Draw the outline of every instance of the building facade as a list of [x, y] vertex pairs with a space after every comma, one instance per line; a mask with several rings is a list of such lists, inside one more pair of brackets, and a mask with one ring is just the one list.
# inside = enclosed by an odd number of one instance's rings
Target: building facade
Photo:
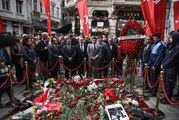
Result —
[[[105, 34], [106, 35], [119, 35], [121, 29], [129, 19], [134, 19], [139, 21], [143, 21], [142, 13], [141, 11], [140, 4], [140, 0], [88, 0], [88, 8], [89, 24], [90, 34], [93, 35]], [[67, 15], [71, 21], [72, 25], [72, 31], [78, 34], [82, 32], [82, 27], [81, 29], [79, 18], [78, 11], [76, 7], [76, 2], [77, 4], [78, 0], [65, 0], [65, 8], [68, 13], [67, 14]]]
[[[47, 31], [47, 27], [46, 22], [47, 22], [45, 10], [40, 2], [40, 0], [0, 0], [0, 15], [2, 19], [3, 23], [3, 30], [6, 32], [10, 32], [14, 34], [16, 33], [21, 34], [34, 34], [38, 32], [39, 31]], [[52, 32], [54, 29], [54, 31], [62, 26], [62, 22], [61, 21], [62, 15], [61, 4], [63, 0], [51, 0], [50, 2], [51, 16]]]

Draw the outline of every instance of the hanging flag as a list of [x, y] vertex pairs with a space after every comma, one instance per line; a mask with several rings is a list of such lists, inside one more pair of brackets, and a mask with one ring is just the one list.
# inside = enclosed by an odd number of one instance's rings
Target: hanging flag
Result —
[[51, 34], [51, 22], [50, 9], [50, 0], [40, 0], [45, 9], [47, 18], [47, 22], [48, 34], [52, 35]]
[[87, 0], [80, 0], [77, 4], [78, 11], [80, 16], [80, 20], [82, 24], [84, 33], [84, 35], [88, 35], [89, 34], [88, 23], [88, 11], [87, 4]]
[[149, 36], [153, 35], [155, 31], [155, 26], [157, 25], [155, 25], [153, 13], [154, 9], [154, 2], [152, 0], [148, 1], [150, 0], [141, 0], [141, 7], [143, 15], [144, 20], [144, 24], [147, 37], [148, 36]]
[[0, 15], [0, 32], [3, 32], [3, 23]]
[[179, 31], [179, 11], [178, 13], [179, 9], [179, 1], [175, 1], [174, 4], [174, 29], [176, 33], [177, 31], [178, 29]]
[[161, 40], [164, 40], [164, 34], [165, 26], [166, 12], [166, 0], [155, 0], [154, 3], [155, 7], [154, 5], [154, 18], [156, 26], [155, 32], [157, 32], [161, 34]]
[[147, 35], [151, 35], [155, 33], [159, 33], [161, 34], [161, 38], [163, 41], [164, 37], [165, 22], [166, 10], [166, 0], [141, 0], [141, 5], [142, 11], [144, 18], [145, 25], [146, 29], [146, 33]]

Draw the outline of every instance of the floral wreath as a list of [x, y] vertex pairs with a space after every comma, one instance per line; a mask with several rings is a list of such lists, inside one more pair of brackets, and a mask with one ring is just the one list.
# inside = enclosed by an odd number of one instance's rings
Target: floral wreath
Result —
[[[121, 47], [124, 52], [125, 53], [129, 55], [136, 54], [138, 54], [143, 43], [143, 40], [141, 39], [132, 39], [130, 40], [121, 40]], [[134, 20], [129, 20], [131, 21], [128, 21], [120, 33], [120, 36], [138, 35], [143, 35], [144, 33], [144, 29], [142, 27], [138, 22]]]

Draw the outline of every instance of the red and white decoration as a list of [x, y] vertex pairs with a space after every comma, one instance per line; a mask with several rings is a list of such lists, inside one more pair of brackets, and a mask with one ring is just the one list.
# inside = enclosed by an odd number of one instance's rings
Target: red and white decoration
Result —
[[152, 35], [157, 32], [161, 34], [161, 38], [163, 41], [164, 37], [165, 22], [166, 10], [166, 0], [141, 0], [141, 5], [142, 11], [144, 18], [146, 33], [146, 35]]
[[77, 4], [78, 10], [80, 17], [81, 22], [83, 27], [84, 35], [88, 35], [89, 34], [88, 23], [88, 11], [87, 4], [87, 0], [80, 0]]

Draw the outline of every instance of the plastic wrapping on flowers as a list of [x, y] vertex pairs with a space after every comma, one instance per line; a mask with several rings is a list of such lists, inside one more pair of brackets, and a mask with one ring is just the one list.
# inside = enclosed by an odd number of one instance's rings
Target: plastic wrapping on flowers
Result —
[[[105, 106], [118, 103], [123, 105], [131, 119], [133, 115], [130, 110], [133, 108], [134, 109], [140, 109], [141, 105], [140, 107], [141, 100], [139, 104], [136, 98], [139, 96], [136, 94], [129, 94], [132, 92], [127, 88], [126, 87], [124, 81], [117, 78], [115, 78], [110, 80], [106, 79], [98, 80], [91, 80], [85, 79], [77, 81], [62, 80], [57, 84], [55, 89], [55, 94], [53, 98], [48, 98], [54, 94], [54, 93], [48, 91], [50, 91], [55, 88], [49, 88], [40, 96], [34, 100], [33, 115], [36, 119], [42, 120], [45, 119], [52, 120], [56, 119], [61, 120], [108, 120], [108, 118], [107, 114], [105, 110]], [[56, 84], [53, 80], [48, 84], [52, 82]], [[43, 104], [36, 104], [40, 102]]]

